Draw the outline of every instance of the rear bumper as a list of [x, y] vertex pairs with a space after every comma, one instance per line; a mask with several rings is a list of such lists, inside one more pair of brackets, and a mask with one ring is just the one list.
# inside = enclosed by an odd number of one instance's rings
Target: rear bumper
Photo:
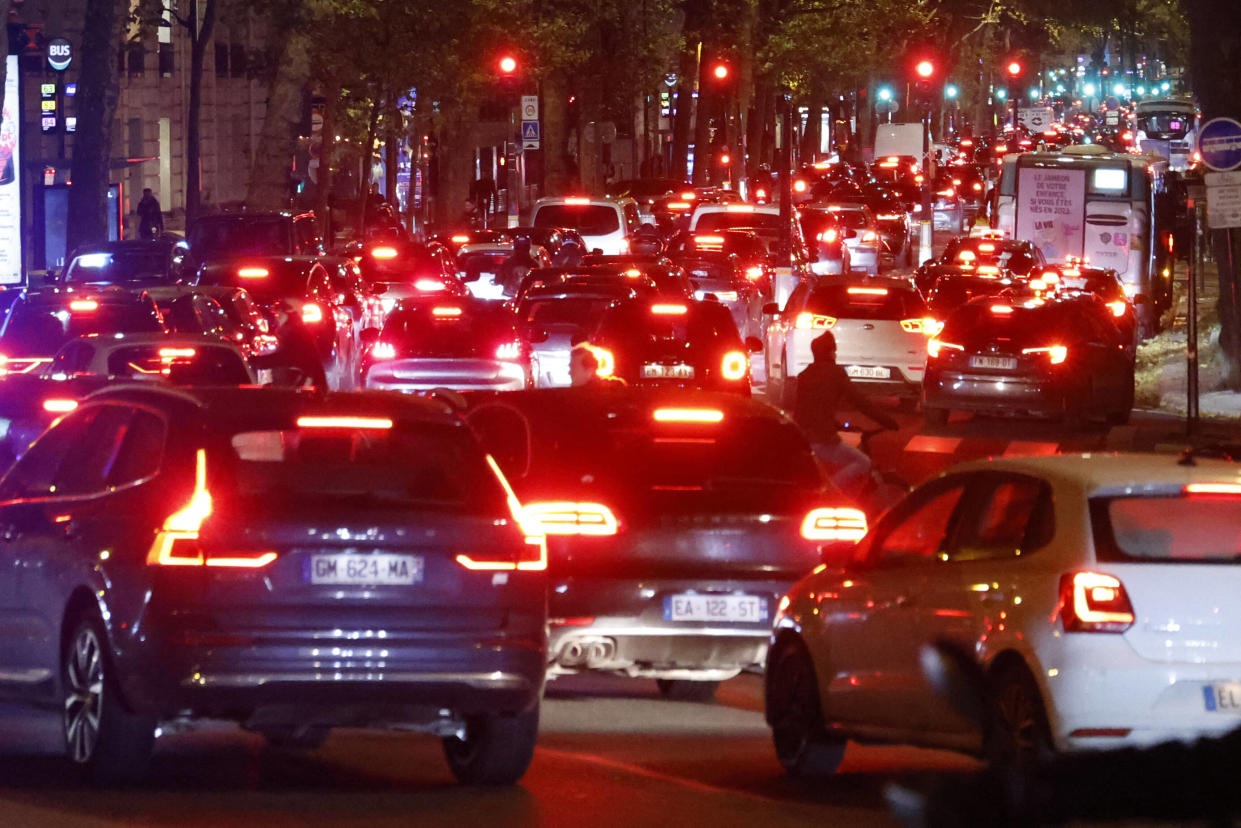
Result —
[[1020, 375], [1004, 376], [927, 370], [923, 383], [923, 405], [931, 407], [980, 412], [1013, 413], [1026, 413], [1039, 416], [1059, 416], [1065, 412], [1065, 390], [1062, 384], [1037, 375]]
[[416, 360], [407, 362], [379, 363], [368, 367], [363, 378], [364, 387], [370, 389], [399, 391], [409, 393], [426, 391], [436, 388], [448, 388], [456, 390], [482, 390], [499, 391], [522, 390], [530, 386], [531, 378], [529, 369], [522, 364], [488, 360]]

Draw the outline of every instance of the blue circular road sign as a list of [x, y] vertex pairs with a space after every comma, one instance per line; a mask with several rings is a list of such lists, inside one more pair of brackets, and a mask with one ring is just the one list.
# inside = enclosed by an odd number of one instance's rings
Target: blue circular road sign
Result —
[[1229, 171], [1241, 166], [1241, 123], [1231, 118], [1220, 117], [1212, 119], [1204, 124], [1198, 132], [1197, 148], [1205, 165], [1214, 171]]

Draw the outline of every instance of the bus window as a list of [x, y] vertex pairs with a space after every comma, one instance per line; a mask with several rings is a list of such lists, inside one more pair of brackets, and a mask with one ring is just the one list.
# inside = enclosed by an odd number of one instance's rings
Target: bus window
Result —
[[1128, 187], [1128, 172], [1125, 168], [1099, 167], [1092, 171], [1088, 193], [1094, 195], [1123, 195], [1127, 193]]

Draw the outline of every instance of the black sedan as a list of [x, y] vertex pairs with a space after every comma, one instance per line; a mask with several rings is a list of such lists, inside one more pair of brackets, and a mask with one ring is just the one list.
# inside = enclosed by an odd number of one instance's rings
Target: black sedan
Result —
[[290, 390], [238, 389], [191, 393], [129, 387], [93, 394], [46, 432], [0, 481], [0, 627], [0, 668], [6, 699], [62, 710], [67, 757], [78, 770], [96, 778], [135, 778], [148, 766], [157, 728], [165, 720], [229, 719], [290, 747], [317, 745], [334, 726], [400, 727], [440, 735], [451, 770], [464, 782], [511, 782], [522, 775], [533, 753], [546, 654], [545, 544], [522, 531], [507, 485], [464, 426], [436, 404], [392, 396], [314, 396]]

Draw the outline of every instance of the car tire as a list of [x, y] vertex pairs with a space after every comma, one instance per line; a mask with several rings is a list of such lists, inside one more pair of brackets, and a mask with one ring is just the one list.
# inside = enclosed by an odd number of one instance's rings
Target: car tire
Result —
[[657, 679], [656, 683], [662, 697], [671, 701], [707, 702], [713, 699], [720, 685], [720, 681], [704, 681]]
[[984, 755], [992, 766], [1021, 772], [1035, 769], [1055, 752], [1044, 704], [1038, 687], [1030, 671], [1023, 665], [1009, 664], [991, 677], [991, 685], [994, 719], [990, 724], [984, 737]]
[[778, 760], [790, 776], [828, 775], [834, 773], [843, 761], [846, 745], [844, 740], [829, 735], [824, 721], [813, 664], [804, 644], [797, 640], [787, 639], [776, 645], [768, 659], [765, 694], [765, 711], [767, 720], [772, 729], [773, 744]]
[[940, 427], [944, 426], [948, 423], [950, 411], [946, 408], [929, 406], [924, 403], [922, 406], [923, 417], [925, 422], [928, 426]]
[[290, 726], [265, 728], [261, 732], [268, 743], [274, 747], [303, 750], [309, 750], [316, 749], [322, 746], [330, 734], [330, 728], [325, 726], [310, 726], [306, 727]]
[[88, 613], [71, 621], [72, 631], [65, 641], [61, 659], [62, 727], [67, 758], [75, 769], [89, 780], [118, 783], [132, 783], [142, 778], [148, 769], [154, 745], [156, 721], [154, 717], [136, 714], [128, 710], [121, 695], [102, 622], [96, 613]]
[[444, 753], [451, 772], [458, 781], [465, 784], [506, 785], [515, 783], [524, 775], [532, 759], [538, 732], [539, 710], [537, 706], [516, 715], [484, 714], [467, 717], [465, 725], [466, 738], [448, 737], [443, 739]]

